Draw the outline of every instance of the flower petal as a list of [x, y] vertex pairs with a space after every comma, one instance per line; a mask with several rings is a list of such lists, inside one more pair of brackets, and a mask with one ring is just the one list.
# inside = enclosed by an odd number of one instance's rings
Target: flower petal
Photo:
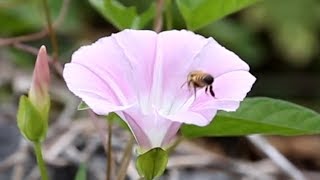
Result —
[[192, 124], [200, 126], [204, 126], [210, 123], [212, 119], [215, 115], [217, 111], [215, 110], [211, 110], [204, 110], [196, 112], [191, 111], [181, 112], [171, 115], [161, 115], [164, 116], [166, 118], [171, 120], [171, 121], [183, 123], [190, 124]]
[[229, 111], [234, 111], [239, 107], [240, 103], [240, 101], [232, 100], [222, 100], [213, 98], [212, 96], [204, 93], [200, 95], [197, 98], [190, 107], [191, 110], [196, 112], [198, 111], [211, 109]]
[[154, 70], [153, 81], [152, 93], [153, 101], [154, 106], [158, 108], [162, 113], [169, 114], [174, 114], [177, 109], [181, 106], [190, 95], [189, 91], [180, 87], [187, 81], [187, 76], [190, 71], [189, 67], [190, 67], [193, 62], [194, 58], [198, 55], [207, 42], [207, 40], [201, 36], [196, 35], [192, 32], [183, 30], [179, 31], [174, 30], [170, 31], [163, 32], [158, 35], [157, 48], [157, 52]]
[[133, 133], [139, 145], [140, 146], [146, 148], [146, 149], [156, 147], [160, 147], [168, 142], [170, 142], [180, 127], [180, 123], [173, 122], [160, 116], [156, 111], [147, 115], [143, 114], [140, 110], [138, 106], [137, 106], [124, 110], [122, 118], [126, 121]]
[[235, 72], [230, 72], [222, 75], [215, 79], [213, 86], [213, 90], [217, 99], [226, 100], [230, 100], [241, 101], [245, 98], [247, 94], [251, 89], [252, 86], [256, 79], [253, 75], [246, 71], [233, 71]]
[[74, 94], [78, 96], [96, 113], [101, 115], [105, 115], [112, 111], [125, 109], [131, 106], [130, 104], [123, 105], [118, 102], [116, 96], [113, 91], [106, 83], [103, 79], [90, 70], [83, 66], [79, 64], [75, 63], [70, 63], [65, 65], [64, 71], [63, 75], [68, 87]]
[[[143, 77], [150, 77], [146, 70], [151, 68], [146, 66], [142, 66], [137, 62], [149, 62], [153, 63], [154, 50], [152, 50], [152, 46], [155, 46], [155, 40], [156, 34], [151, 31], [138, 31], [128, 30], [115, 34], [110, 37], [101, 38], [101, 39], [91, 45], [82, 47], [73, 54], [71, 63], [67, 64], [64, 73], [64, 77], [70, 90], [80, 97], [97, 113], [102, 114], [116, 110], [120, 110], [124, 107], [128, 107], [135, 103], [141, 91], [143, 93], [147, 85], [151, 86], [151, 82], [144, 81]], [[138, 45], [130, 44], [123, 39], [128, 38]], [[140, 53], [143, 48], [147, 53]], [[101, 109], [105, 107], [105, 111]]]
[[213, 86], [213, 90], [215, 94], [215, 97], [205, 93], [203, 89], [197, 92], [197, 97], [190, 107], [191, 110], [196, 112], [200, 110], [207, 109], [212, 109], [228, 111], [235, 111], [239, 107], [240, 103], [247, 95], [256, 79], [256, 78], [246, 71], [234, 71], [222, 75], [215, 79]]
[[220, 45], [220, 44], [213, 39], [212, 38], [208, 38], [207, 44], [205, 46], [195, 59], [195, 63], [193, 65], [192, 70], [201, 70], [210, 74], [214, 76], [215, 78], [225, 73], [231, 72], [232, 71], [236, 71], [241, 70], [246, 71], [250, 70], [248, 64], [239, 58], [236, 54]]
[[143, 113], [149, 112], [151, 107], [150, 102], [150, 95], [153, 78], [153, 69], [155, 61], [157, 35], [154, 31], [142, 30], [139, 31], [135, 30], [125, 30], [113, 36], [120, 47], [129, 61], [132, 68], [132, 77], [134, 82], [133, 85], [136, 90], [138, 98], [139, 103]]

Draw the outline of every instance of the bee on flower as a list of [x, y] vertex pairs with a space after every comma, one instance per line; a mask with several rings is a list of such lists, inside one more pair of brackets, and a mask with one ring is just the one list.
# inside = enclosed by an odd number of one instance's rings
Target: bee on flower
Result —
[[[100, 39], [91, 45], [83, 46], [73, 54], [71, 62], [65, 65], [63, 75], [69, 89], [86, 103], [96, 114], [105, 115], [115, 111], [129, 126], [141, 148], [148, 149], [156, 147], [166, 147], [174, 138], [182, 123], [204, 126], [210, 123], [218, 110], [229, 111], [235, 111], [250, 90], [256, 78], [249, 73], [249, 66], [235, 54], [220, 45], [212, 38], [207, 38], [185, 30], [172, 30], [159, 33], [147, 30], [125, 30]], [[180, 88], [183, 83], [187, 83], [189, 88]], [[195, 93], [189, 93], [191, 88]], [[210, 96], [205, 92], [209, 92]]]

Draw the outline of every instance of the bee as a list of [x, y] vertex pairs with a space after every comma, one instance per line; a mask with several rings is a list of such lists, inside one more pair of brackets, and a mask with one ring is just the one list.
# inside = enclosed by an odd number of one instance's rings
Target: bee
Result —
[[187, 83], [189, 89], [192, 88], [193, 88], [195, 96], [196, 98], [196, 92], [198, 88], [202, 88], [205, 87], [205, 93], [207, 94], [208, 90], [212, 97], [215, 97], [215, 94], [212, 88], [212, 84], [214, 80], [213, 76], [209, 74], [202, 71], [198, 71], [198, 70], [196, 71], [192, 71], [188, 74], [187, 79], [187, 81], [181, 86], [183, 86]]

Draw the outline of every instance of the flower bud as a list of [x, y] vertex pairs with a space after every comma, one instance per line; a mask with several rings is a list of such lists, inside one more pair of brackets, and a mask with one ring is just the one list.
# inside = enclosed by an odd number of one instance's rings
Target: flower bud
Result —
[[29, 93], [29, 98], [32, 103], [40, 112], [44, 110], [47, 114], [48, 108], [48, 104], [50, 100], [49, 97], [49, 92], [48, 92], [50, 80], [50, 74], [49, 70], [48, 57], [45, 46], [41, 46], [40, 50], [39, 50], [34, 70], [33, 75], [31, 86]]
[[45, 138], [48, 126], [48, 116], [50, 105], [49, 89], [50, 75], [48, 62], [48, 58], [45, 46], [42, 46], [39, 51], [36, 62], [33, 74], [33, 77], [29, 93], [29, 97], [21, 96], [17, 115], [17, 123], [20, 130], [24, 137], [31, 141], [36, 142], [41, 142]]

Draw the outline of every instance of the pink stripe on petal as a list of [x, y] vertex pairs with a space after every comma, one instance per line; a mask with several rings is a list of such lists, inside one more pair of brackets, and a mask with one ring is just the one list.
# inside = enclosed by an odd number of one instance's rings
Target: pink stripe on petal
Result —
[[171, 122], [171, 124], [167, 130], [166, 134], [165, 135], [162, 143], [161, 146], [165, 146], [171, 143], [172, 143], [172, 141], [175, 137], [181, 125], [181, 123], [177, 122]]
[[145, 149], [152, 148], [152, 145], [149, 138], [145, 132], [144, 133], [144, 129], [139, 125], [144, 125], [140, 123], [137, 123], [136, 119], [128, 114], [127, 113], [123, 113], [124, 117], [124, 119], [127, 123], [140, 147], [147, 148]]
[[[136, 91], [132, 85], [132, 75], [131, 73], [132, 69], [128, 60], [121, 49], [118, 46], [114, 38], [110, 37], [106, 37], [99, 40], [91, 45], [82, 47], [77, 51], [73, 54], [71, 64], [77, 64], [81, 65], [91, 71], [107, 86], [109, 86], [116, 96], [119, 103], [124, 104], [136, 97]], [[83, 81], [85, 86], [86, 81]], [[109, 91], [104, 93], [110, 93]]]
[[137, 31], [135, 30], [125, 30], [117, 34], [114, 34], [113, 36], [120, 48], [122, 50], [129, 61], [132, 68], [132, 77], [134, 82], [133, 85], [137, 92], [138, 98], [142, 112], [147, 113], [147, 111], [150, 111], [150, 95], [153, 78], [153, 69], [155, 61], [157, 35], [155, 32], [146, 30]]
[[112, 111], [125, 109], [131, 106], [135, 101], [129, 102], [132, 104], [120, 104], [115, 95], [113, 91], [108, 87], [106, 83], [91, 71], [84, 67], [80, 65], [74, 63], [70, 64], [65, 65], [63, 76], [69, 89], [76, 95], [80, 97], [84, 101], [85, 101], [94, 112], [101, 115], [105, 115]]
[[158, 35], [157, 47], [157, 51], [156, 62], [154, 67], [153, 84], [152, 90], [153, 104], [163, 112], [166, 112], [167, 114], [171, 114], [181, 107], [190, 94], [187, 90], [181, 87], [185, 82], [187, 80], [187, 76], [190, 71], [190, 66], [194, 63], [194, 59], [201, 51], [207, 42], [207, 41], [203, 36], [196, 35], [192, 32], [183, 30], [179, 31], [174, 30], [170, 31], [163, 32]]

